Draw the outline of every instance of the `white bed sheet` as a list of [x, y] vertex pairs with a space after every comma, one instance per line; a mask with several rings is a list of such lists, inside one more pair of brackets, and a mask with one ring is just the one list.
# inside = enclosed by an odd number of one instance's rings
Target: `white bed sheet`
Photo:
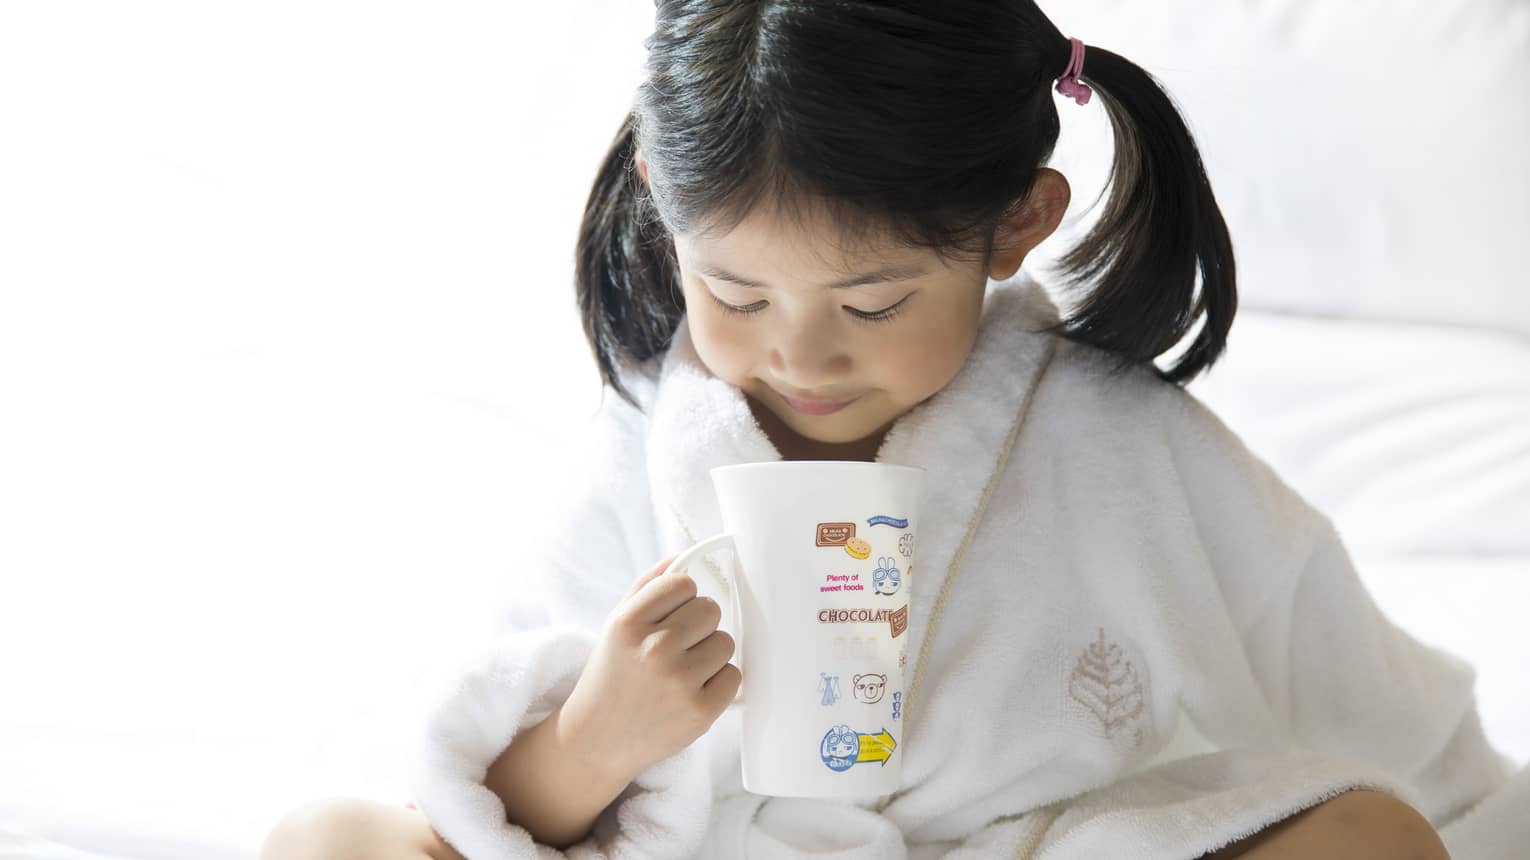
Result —
[[0, 821], [0, 860], [128, 860], [122, 856], [86, 851], [29, 834], [23, 830]]

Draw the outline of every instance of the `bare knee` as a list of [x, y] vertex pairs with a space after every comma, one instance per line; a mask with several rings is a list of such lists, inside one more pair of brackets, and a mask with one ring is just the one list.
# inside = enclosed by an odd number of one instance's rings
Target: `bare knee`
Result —
[[1204, 860], [1225, 860], [1230, 857], [1246, 860], [1303, 860], [1310, 858], [1341, 858], [1355, 860], [1449, 860], [1449, 856], [1435, 830], [1421, 813], [1404, 802], [1381, 792], [1358, 789], [1348, 791], [1275, 823], [1252, 835], [1204, 856]]
[[405, 818], [410, 811], [359, 798], [337, 797], [311, 801], [295, 808], [279, 819], [268, 834], [261, 848], [260, 860], [360, 860], [364, 858], [408, 860], [425, 860], [430, 856], [418, 842], [417, 834], [411, 834]]
[[1320, 806], [1337, 838], [1341, 839], [1346, 848], [1357, 853], [1338, 855], [1411, 860], [1449, 860], [1449, 856], [1436, 830], [1418, 810], [1398, 798], [1378, 791], [1366, 790], [1350, 790], [1333, 798]]

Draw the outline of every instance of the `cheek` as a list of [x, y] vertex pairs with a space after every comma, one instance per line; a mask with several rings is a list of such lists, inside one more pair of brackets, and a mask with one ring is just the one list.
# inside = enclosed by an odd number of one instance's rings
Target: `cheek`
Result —
[[911, 401], [924, 399], [942, 388], [960, 369], [965, 362], [975, 336], [975, 330], [949, 324], [935, 325], [884, 336], [876, 361], [879, 375], [888, 389], [902, 393]]
[[751, 334], [737, 323], [706, 314], [696, 315], [687, 314], [687, 324], [697, 355], [714, 375], [736, 385], [741, 385], [754, 363], [755, 344]]

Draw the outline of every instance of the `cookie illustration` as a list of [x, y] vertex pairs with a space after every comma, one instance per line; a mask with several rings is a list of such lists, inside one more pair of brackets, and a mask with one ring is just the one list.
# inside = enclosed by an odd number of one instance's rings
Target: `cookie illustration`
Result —
[[846, 551], [852, 556], [859, 559], [864, 559], [870, 556], [871, 547], [868, 541], [860, 538], [850, 538], [845, 544]]

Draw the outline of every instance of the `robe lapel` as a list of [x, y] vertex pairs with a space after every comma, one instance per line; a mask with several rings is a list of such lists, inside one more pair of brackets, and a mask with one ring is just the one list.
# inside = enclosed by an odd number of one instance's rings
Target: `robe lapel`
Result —
[[[1022, 271], [1008, 281], [989, 281], [976, 340], [964, 366], [944, 388], [897, 419], [885, 437], [876, 461], [919, 466], [926, 470], [926, 483], [915, 525], [910, 628], [911, 642], [922, 640], [926, 615], [972, 518], [1026, 392], [1035, 385], [1048, 337], [1035, 330], [1057, 320], [1057, 309], [1043, 289]], [[709, 470], [722, 465], [783, 459], [753, 416], [740, 389], [710, 374], [696, 354], [683, 321], [663, 359], [649, 427], [647, 462], [653, 504], [663, 554], [674, 553], [723, 529]]]

